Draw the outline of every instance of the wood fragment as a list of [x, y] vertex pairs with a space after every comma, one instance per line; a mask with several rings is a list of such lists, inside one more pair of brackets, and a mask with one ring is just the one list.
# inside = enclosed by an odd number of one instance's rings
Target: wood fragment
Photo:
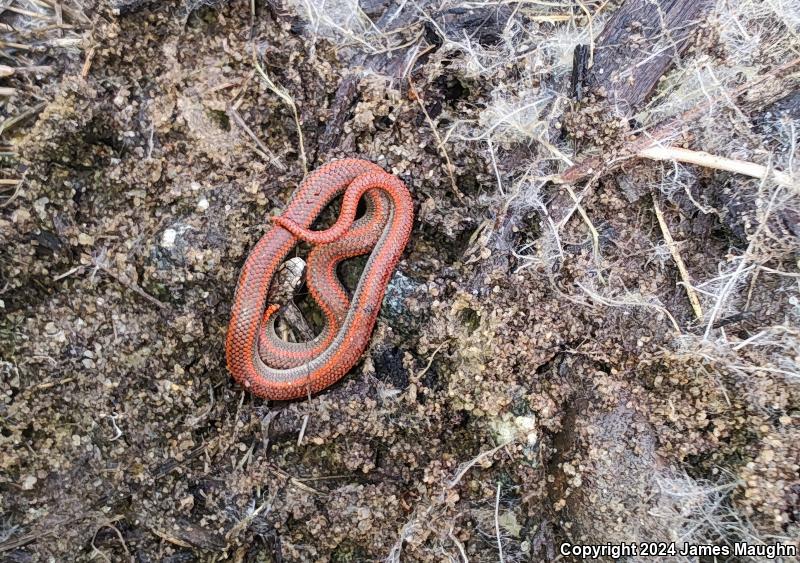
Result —
[[699, 165], [708, 168], [727, 171], [760, 179], [771, 179], [777, 183], [790, 188], [800, 195], [800, 187], [790, 174], [755, 163], [735, 159], [731, 159], [715, 155], [702, 151], [694, 151], [680, 147], [656, 145], [637, 152], [636, 156], [654, 160], [675, 161]]
[[64, 24], [63, 16], [63, 12], [61, 2], [58, 1], [54, 2], [54, 7], [56, 22], [59, 27], [59, 35], [63, 36], [63, 31], [62, 27]]
[[81, 78], [85, 79], [88, 77], [92, 62], [95, 54], [96, 48], [95, 46], [91, 46], [87, 52], [81, 71]]
[[[401, 79], [408, 58], [414, 56], [414, 48], [404, 48], [401, 53], [396, 52], [382, 53], [371, 55], [364, 53], [358, 56], [349, 64], [350, 68], [359, 69], [343, 76], [336, 91], [333, 103], [331, 107], [325, 129], [320, 137], [318, 155], [324, 155], [338, 146], [344, 131], [344, 123], [348, 120], [350, 111], [357, 101], [359, 79], [366, 71], [397, 80]], [[395, 7], [389, 6], [375, 24], [376, 28], [385, 33], [400, 29], [413, 22], [417, 15], [415, 11], [411, 9], [399, 10]]]
[[45, 14], [38, 12], [27, 10], [13, 6], [6, 5], [2, 9], [2, 11], [7, 11], [11, 12], [27, 17], [34, 19], [43, 20], [49, 20], [52, 18]]
[[714, 3], [709, 0], [627, 0], [612, 16], [597, 39], [593, 64], [588, 79], [589, 88], [594, 92], [604, 90], [612, 106], [619, 109], [623, 115], [630, 115], [650, 97], [664, 73], [674, 64], [689, 45], [689, 39], [696, 28], [705, 21]]
[[[712, 104], [721, 101], [718, 97], [699, 104], [695, 107], [658, 124], [651, 129], [625, 144], [619, 156], [614, 161], [609, 161], [601, 156], [592, 156], [569, 167], [563, 172], [552, 178], [555, 183], [573, 183], [581, 181], [598, 173], [606, 175], [622, 166], [628, 159], [635, 157], [637, 153], [669, 140], [677, 139], [693, 126], [695, 121], [705, 113]], [[728, 93], [729, 97], [734, 98], [746, 92], [757, 85], [772, 79], [784, 76], [800, 64], [800, 56], [751, 81], [745, 83]]]
[[658, 199], [654, 193], [651, 193], [655, 213], [666, 244], [677, 267], [690, 303], [697, 320], [702, 322], [704, 317], [702, 308], [698, 297], [691, 282], [691, 278], [676, 244], [669, 230], [668, 226], [658, 203]]

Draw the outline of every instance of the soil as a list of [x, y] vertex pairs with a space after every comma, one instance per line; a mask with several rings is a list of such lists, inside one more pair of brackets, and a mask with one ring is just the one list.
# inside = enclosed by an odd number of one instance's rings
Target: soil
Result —
[[[714, 278], [721, 257], [748, 244], [750, 201], [739, 210], [707, 215], [692, 206], [690, 196], [722, 209], [731, 176], [699, 170], [693, 188], [667, 196], [649, 191], [656, 164], [639, 161], [597, 182], [582, 204], [597, 229], [604, 268], [599, 272], [590, 235], [577, 212], [560, 233], [565, 251], [546, 267], [530, 262], [519, 248], [540, 248], [548, 225], [534, 212], [515, 213], [504, 206], [485, 144], [448, 138], [446, 161], [428, 119], [452, 122], [484, 105], [493, 87], [431, 56], [413, 74], [416, 95], [404, 82], [372, 74], [357, 78], [357, 92], [335, 148], [319, 147], [341, 78], [349, 73], [346, 50], [325, 40], [309, 41], [305, 22], [274, 2], [226, 2], [200, 6], [189, 3], [132, 2], [97, 6], [78, 49], [44, 51], [53, 73], [8, 79], [22, 93], [5, 115], [44, 105], [7, 137], [17, 152], [4, 169], [25, 179], [15, 191], [0, 194], [0, 550], [8, 561], [306, 561], [445, 560], [498, 561], [498, 529], [505, 561], [557, 559], [560, 544], [680, 540], [691, 516], [670, 505], [665, 480], [720, 485], [723, 515], [702, 530], [708, 540], [724, 543], [747, 538], [742, 521], [771, 542], [800, 538], [800, 388], [795, 380], [770, 371], [742, 372], [716, 355], [681, 346], [683, 335], [702, 335], [652, 209], [655, 196], [694, 279]], [[225, 367], [224, 341], [237, 275], [249, 251], [307, 172], [332, 159], [355, 156], [370, 159], [404, 180], [416, 200], [413, 237], [394, 277], [364, 359], [340, 383], [308, 400], [279, 403], [254, 398], [231, 379]], [[766, 325], [796, 326], [796, 283], [765, 272], [752, 293], [749, 313], [728, 325], [729, 337], [746, 339]], [[592, 98], [565, 120], [577, 141], [605, 149], [630, 126], [605, 112], [602, 99]], [[607, 286], [658, 299], [659, 307], [603, 305], [579, 289]], [[297, 103], [302, 140], [291, 108], [258, 77], [253, 48], [269, 74]], [[511, 142], [498, 163], [504, 169], [530, 149]], [[753, 365], [766, 365], [760, 349], [750, 352]], [[359, 274], [356, 262], [343, 275], [351, 282]], [[237, 123], [232, 106], [259, 142]]]

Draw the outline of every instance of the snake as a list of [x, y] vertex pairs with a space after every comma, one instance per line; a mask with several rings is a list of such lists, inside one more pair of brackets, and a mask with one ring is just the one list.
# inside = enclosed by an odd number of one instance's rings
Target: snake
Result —
[[[349, 158], [328, 163], [315, 171], [300, 183], [281, 214], [271, 218], [271, 224], [249, 253], [240, 272], [235, 292], [225, 344], [227, 368], [234, 380], [258, 397], [270, 400], [288, 400], [306, 397], [324, 390], [347, 374], [358, 361], [368, 345], [388, 284], [410, 239], [414, 220], [413, 199], [404, 182], [370, 161]], [[301, 241], [311, 245], [306, 267], [306, 283], [311, 297], [323, 314], [324, 322], [319, 334], [307, 342], [289, 342], [276, 335], [275, 323], [282, 304], [269, 302], [270, 286], [276, 274], [291, 252]], [[337, 266], [344, 260], [368, 253], [369, 257], [351, 297], [337, 276]], [[311, 226], [338, 196], [343, 196], [338, 217], [329, 229], [312, 230]], [[364, 198], [365, 210], [361, 217], [356, 217], [359, 203]]]

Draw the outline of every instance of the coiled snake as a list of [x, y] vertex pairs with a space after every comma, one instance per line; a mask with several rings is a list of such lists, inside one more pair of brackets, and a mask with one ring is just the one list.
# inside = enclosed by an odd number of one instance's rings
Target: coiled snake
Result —
[[[320, 391], [343, 377], [358, 360], [367, 346], [390, 278], [410, 237], [413, 221], [413, 201], [404, 183], [375, 164], [360, 159], [346, 159], [327, 164], [307, 177], [294, 193], [284, 212], [273, 220], [273, 224], [252, 249], [241, 271], [236, 290], [226, 340], [227, 368], [237, 381], [258, 396], [274, 400], [295, 399]], [[274, 274], [300, 240], [313, 244], [308, 259], [306, 282], [311, 296], [324, 315], [325, 323], [321, 333], [308, 342], [293, 343], [280, 339], [275, 331], [276, 314], [281, 305], [268, 303], [267, 297]], [[370, 255], [351, 300], [336, 274], [336, 267], [342, 260], [369, 253]], [[332, 228], [321, 231], [309, 230], [312, 224], [331, 201], [343, 193], [340, 215]], [[363, 194], [367, 210], [361, 218], [355, 219], [357, 207]]]

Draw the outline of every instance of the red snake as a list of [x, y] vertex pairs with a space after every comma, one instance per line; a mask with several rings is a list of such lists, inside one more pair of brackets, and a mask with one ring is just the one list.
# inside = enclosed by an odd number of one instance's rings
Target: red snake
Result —
[[[270, 400], [285, 400], [303, 397], [321, 391], [343, 377], [358, 360], [366, 348], [377, 318], [388, 283], [410, 237], [413, 221], [413, 201], [404, 183], [375, 164], [360, 159], [345, 159], [324, 165], [304, 180], [294, 193], [286, 208], [251, 251], [241, 271], [236, 290], [226, 340], [227, 369], [237, 381], [256, 395]], [[323, 313], [326, 322], [320, 334], [309, 342], [293, 343], [282, 340], [275, 332], [276, 313], [281, 305], [267, 303], [270, 284], [278, 269], [300, 240], [313, 244], [307, 262], [306, 282], [312, 298]], [[365, 254], [372, 251], [351, 299], [336, 275], [336, 267], [342, 260]], [[331, 228], [321, 231], [309, 230], [312, 224], [331, 201], [344, 193], [338, 219]], [[366, 202], [366, 213], [356, 221], [356, 210], [362, 195]]]

